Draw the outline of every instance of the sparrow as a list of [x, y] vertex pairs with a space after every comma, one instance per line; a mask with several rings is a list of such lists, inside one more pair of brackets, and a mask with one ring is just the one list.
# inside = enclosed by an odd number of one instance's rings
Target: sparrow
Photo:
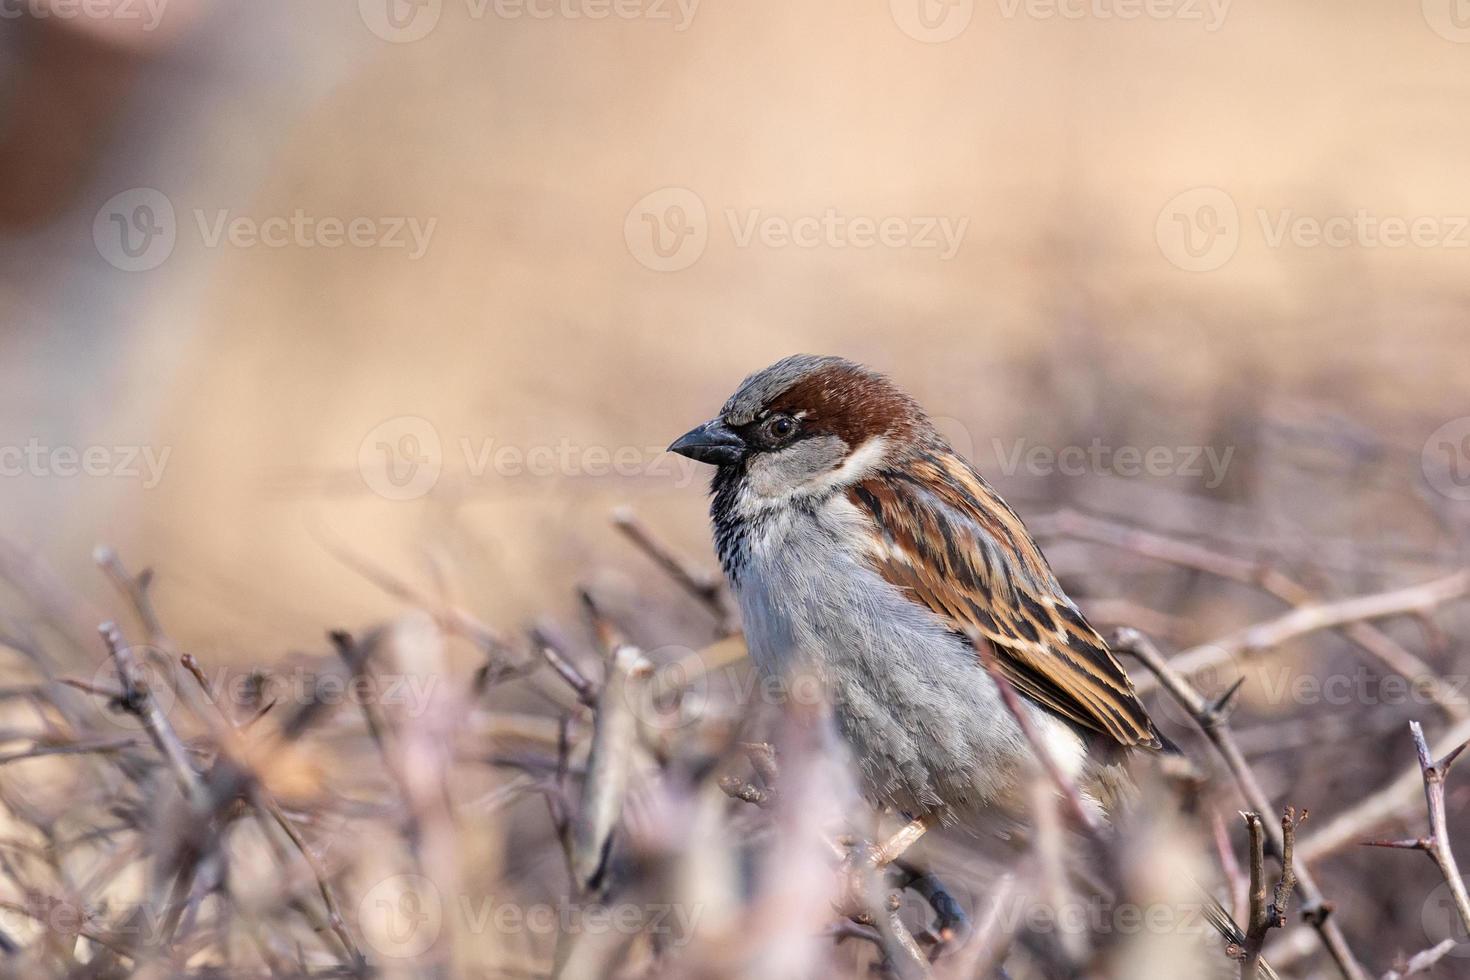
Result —
[[[1037, 754], [988, 669], [985, 659], [1013, 686], [1042, 748], [1102, 812], [1109, 775], [1128, 749], [1167, 749], [1119, 661], [1065, 592], [1019, 517], [965, 459], [951, 448], [915, 400], [879, 372], [836, 356], [794, 355], [745, 378], [717, 416], [675, 440], [669, 450], [714, 466], [710, 512], [719, 562], [737, 599], [749, 653], [759, 671], [771, 677], [805, 672], [819, 679], [830, 700], [831, 717], [850, 750], [860, 785], [868, 799], [925, 827], [966, 821], [978, 811], [1024, 807], [1023, 784]], [[975, 644], [988, 643], [993, 656], [982, 658]]]

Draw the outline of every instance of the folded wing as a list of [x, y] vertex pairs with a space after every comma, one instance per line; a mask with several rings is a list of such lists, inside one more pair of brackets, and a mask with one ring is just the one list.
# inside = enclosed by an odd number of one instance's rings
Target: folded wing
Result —
[[1108, 735], [1122, 745], [1159, 749], [1164, 745], [1122, 668], [1106, 644], [1062, 591], [1048, 564], [1020, 520], [979, 475], [957, 457], [947, 454], [926, 454], [905, 470], [885, 470], [851, 488], [848, 499], [876, 522], [871, 564], [883, 577], [948, 621], [957, 633], [977, 632], [992, 643], [999, 668], [1025, 696], [1079, 725]]

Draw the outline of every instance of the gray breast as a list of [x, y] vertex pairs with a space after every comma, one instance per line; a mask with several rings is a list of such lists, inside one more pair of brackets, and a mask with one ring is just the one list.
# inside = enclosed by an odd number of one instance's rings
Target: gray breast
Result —
[[817, 678], [830, 698], [835, 722], [852, 748], [869, 798], [912, 815], [935, 812], [947, 817], [978, 804], [993, 802], [1007, 792], [1030, 750], [968, 642], [950, 632], [936, 616], [904, 596], [863, 563], [851, 537], [858, 531], [856, 511], [839, 495], [812, 509], [784, 508], [751, 525], [747, 542], [746, 561], [736, 587], [752, 657], [760, 671], [789, 680], [792, 673], [808, 673]]

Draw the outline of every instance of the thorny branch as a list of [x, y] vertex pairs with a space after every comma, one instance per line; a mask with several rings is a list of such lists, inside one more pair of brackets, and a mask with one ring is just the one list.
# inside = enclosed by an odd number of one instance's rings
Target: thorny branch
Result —
[[[1427, 664], [1366, 619], [1362, 612], [1382, 612], [1385, 605], [1403, 612], [1402, 592], [1389, 594], [1389, 601], [1377, 596], [1365, 607], [1360, 600], [1348, 600], [1357, 618], [1344, 617], [1339, 604], [1335, 623], [1325, 624], [1319, 599], [1307, 588], [1267, 562], [1240, 558], [1149, 530], [1066, 509], [1034, 523], [1042, 530], [1116, 548], [1147, 558], [1206, 573], [1227, 580], [1254, 587], [1297, 609], [1317, 609], [1307, 617], [1324, 623], [1321, 628], [1335, 628], [1392, 671], [1420, 686], [1450, 718], [1460, 720], [1470, 719], [1470, 703], [1462, 693], [1441, 679]], [[1218, 644], [1208, 644], [1180, 653], [1173, 662], [1183, 674], [1228, 660], [1232, 653]], [[1452, 588], [1446, 595], [1435, 582], [1427, 595], [1421, 591], [1427, 586], [1411, 587], [1407, 611], [1420, 612], [1434, 604], [1424, 599], [1449, 601], [1460, 586], [1454, 575], [1447, 580]], [[1136, 685], [1143, 694], [1152, 689], [1152, 678], [1144, 677]], [[1303, 620], [1291, 621], [1299, 628]], [[1264, 634], [1255, 633], [1258, 643]]]
[[[0, 787], [0, 802], [14, 819], [34, 829], [38, 842], [0, 842], [0, 876], [26, 887], [42, 872], [51, 885], [26, 894], [72, 889], [85, 895], [88, 883], [72, 881], [58, 857], [84, 839], [107, 842], [104, 879], [150, 852], [151, 840], [174, 833], [195, 855], [167, 854], [156, 866], [175, 870], [160, 902], [167, 924], [158, 969], [183, 975], [226, 970], [243, 954], [275, 975], [349, 976], [371, 968], [354, 935], [355, 884], [344, 869], [348, 862], [307, 840], [364, 814], [397, 832], [414, 824], [426, 791], [437, 793], [443, 772], [401, 772], [382, 798], [351, 798], [328, 790], [307, 803], [280, 802], [267, 790], [269, 761], [244, 750], [245, 737], [273, 727], [289, 709], [283, 705], [258, 730], [251, 727], [263, 712], [241, 720], [223, 709], [193, 657], [181, 660], [206, 694], [202, 701], [191, 686], [181, 697], [181, 711], [165, 712], [151, 694], [143, 665], [115, 627], [103, 633], [120, 682], [67, 680], [72, 686], [98, 695], [138, 722], [144, 732], [125, 738], [75, 721], [70, 711], [45, 705], [55, 686], [40, 684], [6, 690], [7, 704], [35, 705], [40, 729], [0, 732], [11, 743], [0, 762], [13, 764]], [[1092, 518], [1059, 516], [1055, 530], [1260, 588], [1292, 608], [1280, 615], [1232, 633], [1211, 649], [1255, 654], [1322, 629], [1338, 632], [1387, 669], [1409, 678], [1452, 722], [1434, 742], [1435, 761], [1420, 729], [1413, 729], [1420, 765], [1295, 843], [1295, 826], [1254, 821], [1248, 928], [1239, 934], [1243, 975], [1249, 960], [1258, 959], [1270, 930], [1283, 922], [1296, 871], [1306, 917], [1346, 976], [1362, 976], [1308, 870], [1313, 861], [1403, 813], [1421, 793], [1429, 808], [1429, 834], [1421, 839], [1376, 844], [1426, 851], [1450, 883], [1458, 914], [1468, 917], [1464, 891], [1445, 830], [1445, 774], [1470, 732], [1467, 701], [1423, 661], [1369, 620], [1406, 615], [1425, 625], [1425, 646], [1436, 659], [1454, 656], [1453, 634], [1428, 619], [1429, 611], [1466, 593], [1470, 573], [1459, 573], [1405, 589], [1337, 601], [1310, 589], [1263, 559], [1239, 558], [1193, 543]], [[513, 648], [474, 614], [406, 585], [400, 578], [349, 554], [343, 559], [397, 598], [429, 609], [444, 629], [473, 640], [493, 664], [504, 658], [512, 669], [492, 674], [499, 679], [531, 678], [531, 687], [553, 675], [560, 717], [544, 718], [497, 709], [484, 697], [472, 722], [478, 744], [454, 746], [454, 758], [525, 769], [505, 781], [491, 768], [491, 784], [473, 790], [476, 820], [493, 818], [513, 800], [542, 791], [562, 821], [569, 867], [596, 851], [600, 860], [642, 802], [623, 777], [628, 759], [647, 751], [634, 727], [617, 723], [625, 699], [613, 697], [618, 668], [599, 671], [550, 629], [534, 634], [531, 646]], [[875, 943], [895, 971], [923, 976], [942, 942], [952, 942], [962, 910], [927, 871], [901, 863], [903, 886], [923, 894], [941, 919], [936, 933], [912, 936], [899, 919], [889, 883], [880, 881], [860, 923], [845, 919], [830, 929], [832, 935]], [[1248, 807], [1262, 814], [1271, 809], [1268, 795], [1230, 731], [1227, 719], [1236, 691], [1210, 701], [1198, 693], [1181, 669], [1215, 662], [1223, 655], [1200, 646], [1168, 665], [1159, 656], [1139, 688], [1161, 685], [1187, 708], [1230, 770]], [[108, 822], [83, 830], [48, 817], [12, 785], [9, 777], [48, 756], [53, 764], [97, 773], [102, 797], [116, 801]], [[257, 927], [272, 913], [242, 900], [226, 869], [239, 842], [228, 837], [232, 823], [253, 828], [259, 821], [285, 837], [271, 836], [263, 859], [280, 877], [281, 908], [291, 909], [324, 942], [320, 950], [295, 938], [308, 932], [273, 934]], [[669, 758], [646, 759], [656, 780], [715, 777], [698, 784], [779, 812], [774, 756], [769, 747], [726, 742], [714, 754], [722, 763], [744, 751], [755, 773], [749, 781], [725, 774], [705, 757], [677, 761], [689, 771], [675, 771]], [[716, 616], [720, 633], [732, 631], [727, 596], [717, 577], [678, 556], [629, 513], [614, 519], [629, 540]], [[405, 758], [394, 744], [408, 726], [403, 716], [370, 706], [358, 714], [344, 711], [311, 732], [334, 744], [358, 738], [372, 760], [375, 745], [384, 761], [372, 764], [379, 774]], [[90, 922], [70, 935], [72, 966], [103, 976], [105, 964], [136, 966], [141, 947], [125, 935], [125, 921], [106, 927]], [[131, 577], [114, 552], [100, 549], [97, 562], [128, 601], [151, 647], [177, 657], [149, 597], [150, 572]], [[161, 771], [177, 782], [204, 832], [175, 826], [130, 789], [131, 773]], [[977, 929], [973, 962], [979, 971], [1002, 963], [1008, 935], [997, 905]], [[1393, 980], [1430, 968], [1454, 947], [1449, 940], [1400, 962], [1384, 979]], [[338, 651], [356, 679], [374, 681], [366, 655], [372, 639], [358, 645], [344, 634]], [[34, 636], [8, 619], [2, 624], [8, 641], [50, 676]], [[679, 968], [653, 941], [629, 975], [669, 975]], [[737, 663], [742, 645], [733, 639], [715, 655], [705, 650], [686, 658], [695, 671]], [[313, 701], [284, 721], [288, 740], [299, 736], [322, 713]], [[1072, 786], [1037, 752], [1065, 807], [1086, 810]], [[605, 654], [628, 645], [593, 608], [593, 626]], [[548, 977], [556, 965], [530, 955], [506, 974]], [[430, 852], [459, 830], [445, 821], [424, 830]], [[629, 880], [645, 888], [670, 855], [659, 854]], [[455, 962], [434, 952], [412, 967], [442, 974]], [[1154, 617], [1188, 640], [1193, 623], [1182, 614]], [[1282, 874], [1271, 892], [1264, 868], [1268, 853], [1282, 858]], [[1298, 929], [1272, 942], [1274, 955], [1310, 932]], [[22, 947], [11, 936], [0, 934], [0, 957], [11, 957]], [[1124, 622], [1145, 607], [1114, 603], [1111, 613]], [[608, 750], [587, 754], [600, 722]], [[554, 758], [538, 758], [526, 748], [555, 746]], [[680, 749], [698, 740], [691, 728], [680, 735]], [[430, 854], [415, 869], [433, 876]], [[571, 838], [574, 830], [588, 834], [579, 847]], [[946, 923], [947, 902], [960, 914]], [[30, 906], [15, 909], [23, 916], [36, 914]], [[1015, 879], [1004, 877], [999, 888], [1011, 887]], [[260, 821], [238, 820], [253, 811]], [[464, 896], [446, 891], [446, 900]]]
[[1410, 727], [1422, 776], [1429, 821], [1429, 836], [1407, 840], [1381, 840], [1366, 842], [1368, 846], [1422, 851], [1428, 855], [1438, 868], [1449, 890], [1462, 925], [1470, 932], [1470, 898], [1451, 847], [1446, 818], [1445, 785], [1451, 766], [1470, 743], [1463, 743], [1436, 760], [1432, 754], [1419, 723], [1415, 720]]
[[[1113, 649], [1130, 654], [1146, 666], [1173, 697], [1190, 715], [1225, 762], [1236, 781], [1247, 804], [1257, 813], [1270, 812], [1274, 809], [1254, 772], [1235, 743], [1227, 722], [1230, 704], [1239, 688], [1238, 683], [1215, 702], [1208, 701], [1165, 659], [1148, 639], [1136, 630], [1126, 629], [1117, 632], [1112, 643]], [[1352, 952], [1331, 913], [1333, 907], [1325, 898], [1307, 868], [1297, 861], [1294, 866], [1296, 881], [1304, 896], [1303, 916], [1315, 929], [1343, 976], [1349, 980], [1366, 980], [1367, 974]], [[1284, 833], [1281, 828], [1266, 824], [1266, 832], [1271, 849], [1277, 856], [1285, 853]]]

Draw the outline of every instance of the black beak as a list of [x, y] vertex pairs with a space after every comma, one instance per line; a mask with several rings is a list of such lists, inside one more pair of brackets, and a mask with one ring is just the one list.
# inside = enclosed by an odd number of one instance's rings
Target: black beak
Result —
[[745, 441], [718, 418], [700, 425], [677, 439], [668, 447], [668, 451], [683, 455], [694, 460], [715, 465], [734, 465], [744, 458], [746, 447]]

